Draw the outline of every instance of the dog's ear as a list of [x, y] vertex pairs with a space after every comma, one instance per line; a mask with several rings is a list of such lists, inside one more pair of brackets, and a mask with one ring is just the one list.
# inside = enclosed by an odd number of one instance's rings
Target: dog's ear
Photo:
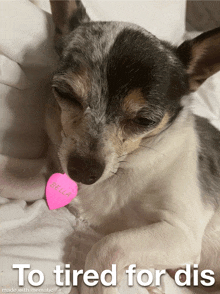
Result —
[[61, 38], [72, 31], [73, 30], [82, 23], [87, 22], [90, 20], [82, 3], [80, 0], [50, 0], [52, 15], [55, 26], [55, 44], [58, 50], [59, 51], [60, 51], [62, 46], [61, 42]]
[[216, 29], [206, 32], [191, 40], [186, 41], [180, 45], [177, 49], [177, 54], [180, 59], [186, 67], [189, 79], [189, 86], [191, 91], [196, 91], [199, 86], [208, 78], [212, 75], [220, 70], [220, 28], [216, 28]]

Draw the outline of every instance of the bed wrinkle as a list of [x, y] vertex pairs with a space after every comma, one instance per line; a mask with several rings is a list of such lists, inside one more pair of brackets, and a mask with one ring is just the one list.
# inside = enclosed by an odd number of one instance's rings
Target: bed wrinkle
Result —
[[[59, 290], [63, 293], [70, 293], [70, 288], [64, 287], [60, 290], [55, 284], [53, 271], [58, 263], [63, 267], [65, 262], [79, 268], [83, 267], [82, 260], [95, 242], [102, 237], [95, 233], [88, 225], [77, 219], [65, 208], [54, 211], [49, 211], [45, 199], [46, 170], [41, 155], [45, 145], [43, 114], [45, 102], [50, 94], [50, 76], [56, 66], [57, 58], [53, 49], [53, 37], [54, 27], [52, 22], [51, 15], [43, 12], [27, 0], [23, 1], [0, 1], [0, 28], [4, 28], [0, 33], [1, 50], [0, 61], [0, 89], [1, 93], [0, 108], [1, 125], [0, 130], [0, 150], [6, 155], [0, 155], [0, 218], [0, 244], [1, 248], [0, 261], [0, 286], [7, 286], [6, 288], [18, 287], [16, 270], [12, 270], [12, 263], [25, 264], [31, 264], [31, 269], [38, 269], [42, 271], [46, 278], [42, 288], [54, 289], [54, 294]], [[220, 81], [218, 72], [213, 78], [206, 81], [199, 91], [194, 102], [194, 110], [197, 114], [206, 116], [215, 126], [220, 128], [220, 109], [219, 105]], [[170, 34], [169, 27], [155, 18], [153, 13], [149, 23], [150, 27], [161, 35], [165, 34], [172, 40], [179, 37], [184, 30], [185, 4], [184, 0], [181, 5], [182, 13], [173, 11], [172, 17], [180, 20], [172, 28], [174, 33]], [[120, 15], [115, 8], [107, 10], [104, 3], [84, 0], [88, 7], [89, 12], [95, 18], [116, 16], [125, 17], [124, 3], [116, 3], [124, 14]], [[178, 289], [169, 277], [165, 276], [166, 293], [193, 293], [187, 289]], [[127, 280], [123, 282], [120, 293], [133, 293], [132, 289], [126, 287]], [[157, 12], [170, 11], [169, 5], [163, 6], [162, 1]], [[144, 21], [149, 19], [145, 16], [136, 18], [134, 22]], [[141, 293], [147, 293], [146, 289], [141, 289]], [[160, 23], [164, 29], [160, 32]], [[167, 19], [165, 12], [163, 19]], [[133, 17], [134, 11], [130, 10]], [[153, 1], [151, 7], [154, 8]]]

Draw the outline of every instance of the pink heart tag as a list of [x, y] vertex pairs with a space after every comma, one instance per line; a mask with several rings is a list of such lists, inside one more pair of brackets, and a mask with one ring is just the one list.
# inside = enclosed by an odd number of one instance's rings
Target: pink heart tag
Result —
[[70, 203], [72, 199], [76, 197], [78, 190], [77, 183], [72, 180], [65, 174], [55, 173], [49, 179], [46, 186], [46, 199], [50, 210], [56, 209], [64, 206]]

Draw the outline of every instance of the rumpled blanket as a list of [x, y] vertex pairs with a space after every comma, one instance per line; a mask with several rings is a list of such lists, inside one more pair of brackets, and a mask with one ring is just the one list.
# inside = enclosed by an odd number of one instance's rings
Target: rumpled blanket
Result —
[[[42, 293], [76, 293], [69, 287], [60, 287], [55, 285], [54, 266], [59, 265], [63, 268], [65, 264], [70, 264], [72, 269], [83, 269], [83, 260], [93, 244], [102, 237], [90, 229], [86, 223], [75, 218], [65, 207], [54, 211], [49, 211], [44, 196], [47, 168], [46, 152], [47, 148], [47, 141], [44, 126], [44, 113], [45, 105], [48, 95], [51, 95], [50, 84], [51, 75], [57, 64], [57, 57], [53, 49], [53, 34], [54, 28], [50, 14], [42, 10], [27, 0], [6, 1], [0, 0], [0, 142], [0, 285], [1, 293], [37, 292]], [[207, 117], [215, 126], [220, 128], [220, 73], [216, 75], [204, 84], [195, 96], [193, 107], [196, 113]], [[175, 30], [167, 32], [162, 21], [163, 31], [152, 23], [154, 19], [150, 18], [150, 24], [155, 34], [164, 32], [166, 39], [171, 41], [177, 33], [177, 21], [181, 32], [175, 42], [179, 42], [183, 29], [185, 1], [180, 4], [175, 3], [176, 15], [169, 20], [169, 27], [172, 19]], [[118, 10], [113, 11], [113, 1], [106, 6], [98, 1], [84, 1], [94, 20], [101, 18], [108, 12], [107, 19], [112, 17], [108, 11], [112, 10], [113, 18], [121, 17], [119, 11], [123, 11], [124, 6], [121, 2]], [[168, 274], [164, 279], [162, 287], [166, 294], [187, 293], [193, 293], [187, 289], [178, 288]], [[147, 290], [141, 286], [129, 287], [125, 278], [118, 287], [119, 294], [148, 294]], [[41, 270], [46, 278], [41, 287], [33, 287], [27, 282], [28, 274], [32, 270]], [[30, 269], [25, 270], [25, 287], [18, 287], [18, 270], [12, 268], [12, 264], [30, 264]], [[167, 8], [161, 2], [156, 9], [161, 12], [161, 18]], [[139, 20], [136, 14], [134, 21]], [[143, 18], [140, 24], [144, 25]], [[139, 1], [143, 7], [143, 1]], [[134, 7], [134, 3], [128, 4]]]

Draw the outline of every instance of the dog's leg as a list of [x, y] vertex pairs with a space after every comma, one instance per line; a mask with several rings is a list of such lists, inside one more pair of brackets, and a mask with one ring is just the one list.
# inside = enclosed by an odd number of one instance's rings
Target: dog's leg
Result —
[[[111, 269], [111, 265], [115, 263], [117, 266], [117, 276], [119, 282], [125, 272], [125, 268], [131, 264], [135, 263], [138, 268], [154, 268], [159, 269], [176, 268], [187, 263], [192, 264], [199, 261], [201, 246], [198, 239], [198, 245], [189, 230], [188, 231], [169, 223], [163, 220], [162, 222], [133, 230], [128, 230], [112, 234], [104, 238], [94, 245], [92, 249], [87, 256], [86, 261], [85, 270], [92, 269], [96, 270], [99, 274], [106, 269]], [[102, 286], [100, 282], [94, 287], [87, 287], [83, 283], [81, 294], [99, 294], [103, 293], [107, 294], [114, 293], [113, 287], [107, 288]], [[183, 223], [181, 227], [185, 227]]]
[[[153, 224], [137, 228], [130, 229], [113, 233], [105, 237], [96, 243], [88, 254], [86, 259], [85, 270], [92, 269], [96, 271], [100, 274], [104, 269], [111, 269], [113, 263], [117, 265], [117, 284], [125, 273], [125, 268], [132, 264], [136, 264], [137, 268], [147, 269], [151, 268], [158, 269], [167, 269], [178, 268], [188, 264], [199, 263], [203, 236], [206, 226], [213, 214], [213, 210], [205, 210], [200, 193], [197, 177], [197, 171], [195, 161], [195, 156], [191, 148], [190, 152], [184, 154], [170, 167], [165, 179], [158, 181], [156, 184], [157, 189], [149, 191], [145, 197], [145, 202], [147, 206], [150, 202], [158, 216], [159, 221]], [[94, 287], [87, 287], [83, 284], [81, 294], [99, 294], [104, 293], [104, 287], [100, 282]]]

